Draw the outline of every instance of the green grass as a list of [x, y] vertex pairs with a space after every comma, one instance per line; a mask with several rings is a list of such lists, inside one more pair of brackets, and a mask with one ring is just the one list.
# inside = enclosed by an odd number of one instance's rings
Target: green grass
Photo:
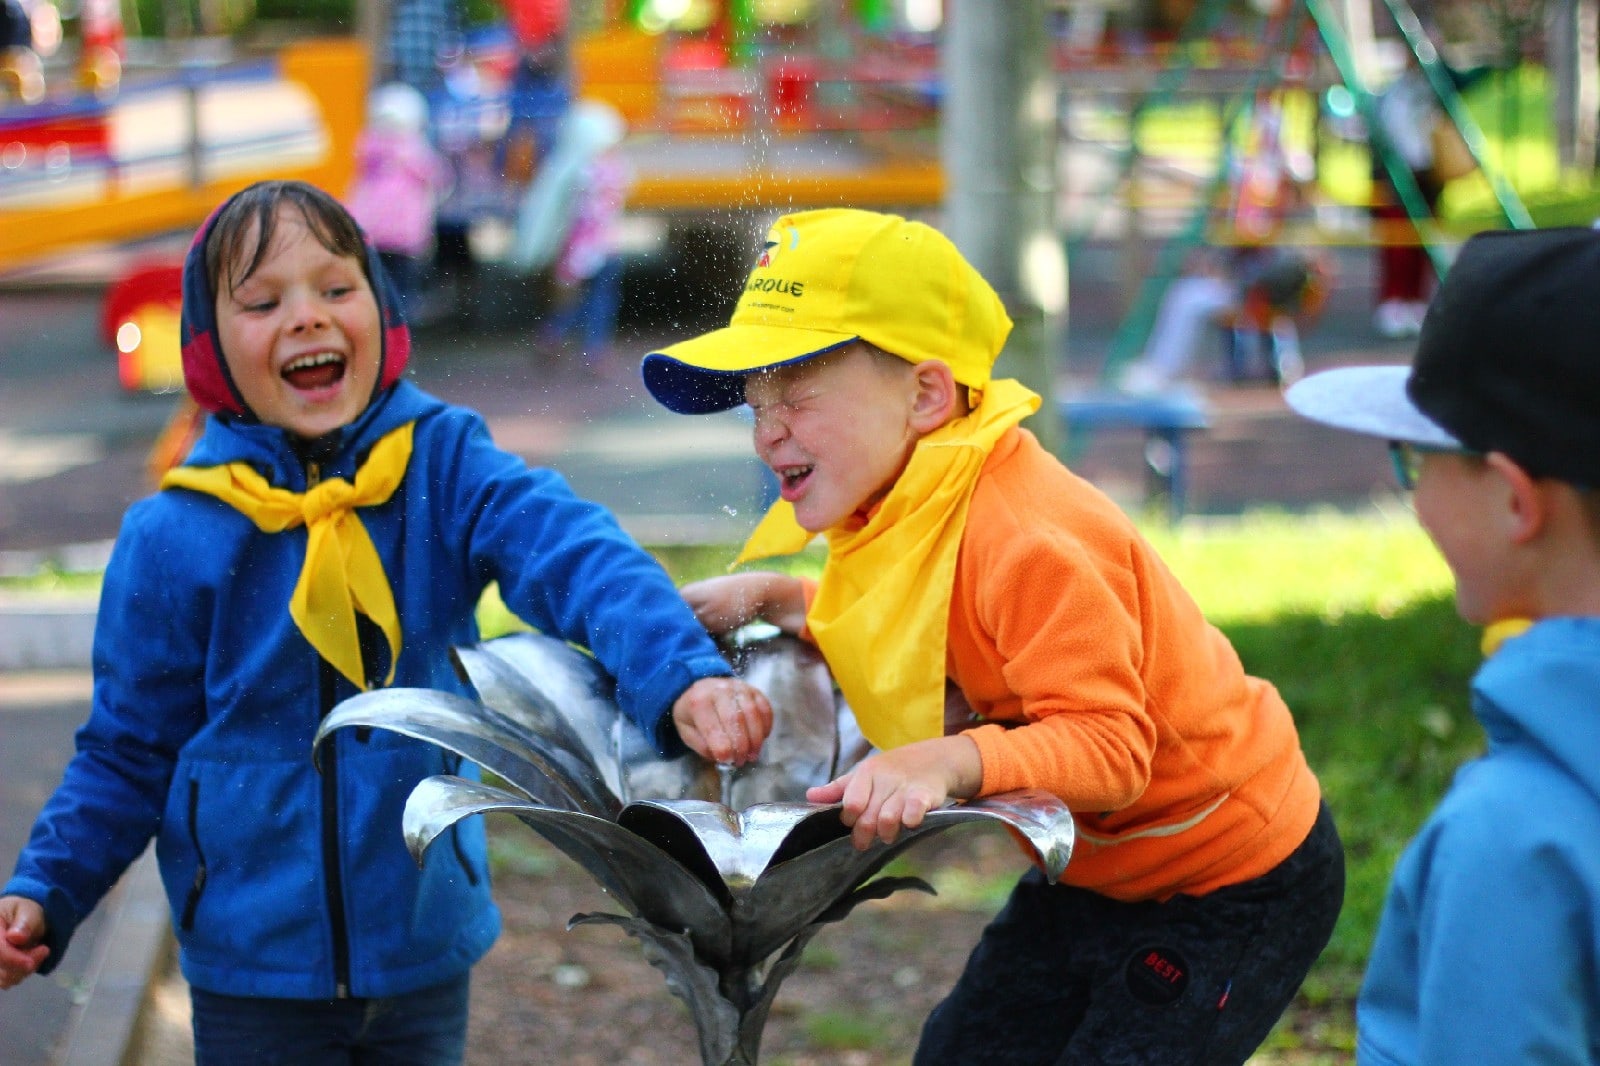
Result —
[[62, 569], [56, 566], [46, 566], [30, 573], [0, 577], [0, 593], [34, 596], [74, 596], [98, 593], [102, 575], [97, 571], [88, 572]]
[[1345, 910], [1313, 983], [1349, 990], [1359, 980], [1390, 874], [1400, 851], [1444, 790], [1458, 764], [1480, 751], [1483, 737], [1467, 706], [1466, 684], [1479, 659], [1477, 631], [1456, 616], [1448, 570], [1408, 512], [1290, 516], [1267, 514], [1146, 531], [1154, 544], [1217, 625], [1229, 636], [1249, 672], [1274, 682], [1295, 715], [1307, 757], [1337, 818], [1347, 854], [1348, 886]]

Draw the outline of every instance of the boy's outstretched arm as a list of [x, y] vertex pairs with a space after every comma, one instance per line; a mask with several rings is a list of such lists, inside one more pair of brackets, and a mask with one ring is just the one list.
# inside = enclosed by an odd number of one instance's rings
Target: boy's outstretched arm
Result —
[[695, 681], [675, 702], [671, 713], [682, 741], [705, 758], [721, 764], [744, 765], [755, 760], [772, 727], [773, 715], [771, 705], [764, 693], [740, 679], [729, 677], [708, 677]]
[[806, 606], [803, 585], [798, 578], [778, 572], [753, 571], [707, 579], [685, 585], [679, 591], [703, 626], [714, 635], [728, 633], [757, 620], [765, 621], [788, 633], [799, 633], [804, 626]]
[[42, 943], [46, 929], [43, 909], [34, 901], [18, 896], [0, 897], [0, 989], [10, 989], [35, 972], [49, 954], [49, 948]]
[[809, 802], [828, 804], [842, 801], [841, 819], [852, 831], [853, 844], [862, 851], [876, 839], [892, 844], [902, 828], [917, 828], [927, 813], [953, 799], [966, 799], [976, 794], [982, 783], [982, 764], [978, 746], [968, 737], [956, 735], [917, 742], [870, 756], [832, 782], [808, 789], [806, 797]]

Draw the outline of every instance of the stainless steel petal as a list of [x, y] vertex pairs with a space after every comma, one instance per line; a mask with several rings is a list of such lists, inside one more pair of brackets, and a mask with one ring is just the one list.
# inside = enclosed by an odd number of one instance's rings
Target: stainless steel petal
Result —
[[739, 811], [763, 803], [803, 801], [806, 787], [831, 780], [837, 771], [840, 745], [840, 718], [851, 718], [838, 695], [825, 662], [817, 649], [789, 635], [736, 643], [729, 654], [736, 669], [746, 681], [767, 695], [774, 709], [773, 728], [756, 763], [732, 771], [726, 803]]
[[613, 681], [593, 658], [558, 639], [536, 633], [518, 633], [455, 651], [457, 663], [485, 702], [543, 737], [554, 750], [587, 764], [621, 805], [641, 795], [714, 799], [718, 794], [714, 768], [693, 754], [663, 759], [651, 739], [615, 706]]
[[609, 792], [593, 789], [593, 773], [577, 770], [540, 742], [540, 737], [486, 706], [456, 695], [433, 689], [393, 688], [362, 693], [340, 703], [322, 722], [313, 741], [313, 759], [320, 759], [321, 745], [336, 730], [352, 726], [378, 728], [434, 743], [488, 769], [537, 802], [612, 817], [621, 807]]
[[1075, 844], [1075, 825], [1067, 805], [1056, 796], [1041, 790], [1027, 789], [992, 795], [929, 813], [929, 818], [937, 823], [956, 823], [978, 819], [997, 821], [1020, 834], [1032, 848], [1045, 874], [1052, 883], [1058, 880], [1070, 860]]
[[638, 940], [648, 961], [664, 974], [669, 991], [685, 1003], [690, 1010], [699, 1037], [702, 1062], [706, 1066], [729, 1066], [736, 1063], [754, 1062], [751, 1058], [737, 1057], [742, 1018], [739, 1010], [723, 996], [720, 985], [725, 975], [703, 963], [698, 957], [689, 938], [644, 921], [606, 914], [578, 914], [568, 921], [568, 929], [579, 925], [599, 923], [617, 925]]
[[[644, 800], [626, 807], [618, 823], [683, 859], [682, 834], [673, 833], [671, 824], [648, 816], [649, 811], [663, 812], [686, 828], [717, 876], [729, 899], [755, 884], [798, 824], [825, 807], [799, 803], [763, 804], [739, 812], [717, 803], [691, 800]], [[700, 862], [698, 855], [691, 862]]]
[[732, 945], [731, 919], [711, 888], [672, 856], [607, 818], [535, 804], [514, 793], [454, 776], [442, 775], [424, 779], [411, 793], [401, 822], [411, 854], [418, 856], [450, 825], [473, 814], [512, 813], [585, 869], [629, 912], [664, 928], [687, 933], [709, 966], [726, 965]]
[[1052, 882], [1060, 876], [1070, 858], [1075, 833], [1069, 810], [1057, 797], [1033, 789], [984, 798], [931, 811], [920, 828], [902, 831], [894, 844], [857, 851], [837, 815], [838, 807], [811, 807], [813, 813], [794, 820], [787, 839], [757, 881], [733, 897], [734, 958], [759, 958], [777, 948], [797, 928], [813, 920], [841, 896], [877, 872], [895, 856], [937, 833], [966, 822], [991, 821], [1013, 828], [1029, 843]]
[[590, 790], [610, 793], [619, 809], [622, 804], [621, 778], [613, 726], [619, 714], [611, 698], [612, 681], [592, 658], [559, 640], [535, 633], [520, 633], [454, 651], [456, 662], [484, 703], [540, 737], [552, 758], [569, 767], [580, 767], [593, 781]]

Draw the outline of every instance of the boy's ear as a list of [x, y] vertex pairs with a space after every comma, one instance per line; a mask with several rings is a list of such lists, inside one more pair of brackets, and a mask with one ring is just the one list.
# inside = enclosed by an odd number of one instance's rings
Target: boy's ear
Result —
[[915, 391], [910, 416], [910, 427], [920, 434], [929, 433], [948, 422], [956, 410], [958, 385], [948, 364], [936, 359], [929, 359], [913, 365], [913, 376]]
[[1497, 474], [1505, 486], [1507, 506], [1505, 513], [1509, 522], [1509, 534], [1513, 543], [1525, 544], [1532, 540], [1544, 529], [1549, 517], [1549, 504], [1538, 482], [1510, 457], [1501, 452], [1489, 452], [1484, 461], [1490, 470]]

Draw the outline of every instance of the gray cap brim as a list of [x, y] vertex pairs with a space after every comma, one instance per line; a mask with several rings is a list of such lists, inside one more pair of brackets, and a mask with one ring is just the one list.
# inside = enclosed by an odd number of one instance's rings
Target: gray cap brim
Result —
[[1407, 366], [1368, 366], [1339, 368], [1314, 374], [1297, 382], [1285, 392], [1285, 400], [1294, 411], [1306, 418], [1338, 428], [1385, 439], [1447, 449], [1461, 449], [1463, 444], [1416, 408], [1407, 395], [1405, 385], [1411, 369]]

